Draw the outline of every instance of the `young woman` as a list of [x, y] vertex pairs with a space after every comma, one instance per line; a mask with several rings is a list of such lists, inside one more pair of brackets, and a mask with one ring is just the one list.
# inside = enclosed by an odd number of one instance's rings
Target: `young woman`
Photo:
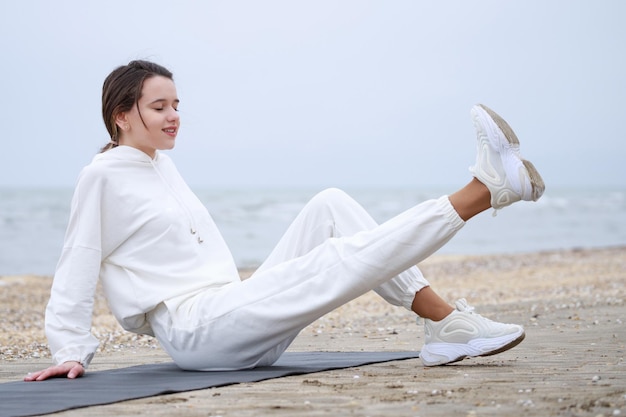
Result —
[[333, 188], [319, 193], [305, 206], [267, 260], [249, 279], [241, 281], [231, 254], [209, 214], [178, 173], [171, 159], [161, 151], [173, 148], [181, 122], [177, 110], [179, 101], [171, 72], [155, 63], [137, 60], [114, 70], [104, 81], [102, 99], [103, 120], [112, 139], [80, 174], [72, 202], [70, 221], [46, 312], [46, 332], [55, 365], [27, 376], [25, 381], [40, 381], [55, 376], [78, 377], [84, 374], [99, 344], [90, 332], [95, 286], [100, 278], [111, 310], [125, 330], [155, 336], [180, 368], [192, 370], [224, 370], [248, 368], [274, 363], [302, 329], [326, 313], [368, 291], [374, 290], [391, 304], [406, 307], [425, 319], [425, 343], [420, 352], [424, 366], [441, 365], [469, 357], [495, 354], [519, 344], [525, 336], [522, 326], [494, 322], [474, 313], [463, 299], [452, 308], [432, 290], [416, 265], [449, 241], [468, 219], [491, 207], [498, 209], [520, 200], [536, 200], [542, 195], [545, 184], [532, 164], [520, 157], [518, 139], [505, 121], [487, 107], [478, 104], [471, 110], [478, 137], [476, 164], [471, 168], [473, 177], [468, 184], [453, 194], [419, 204], [378, 226], [363, 208], [342, 191]]

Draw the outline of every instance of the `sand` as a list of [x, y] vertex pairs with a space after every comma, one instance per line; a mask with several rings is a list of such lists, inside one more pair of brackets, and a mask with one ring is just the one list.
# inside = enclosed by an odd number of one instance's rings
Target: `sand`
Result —
[[[561, 251], [498, 256], [435, 256], [420, 265], [436, 291], [449, 301], [464, 297], [482, 314], [496, 320], [523, 324], [527, 331], [526, 340], [516, 348], [496, 356], [470, 359], [448, 366], [424, 368], [419, 360], [401, 361], [155, 397], [58, 413], [59, 416], [329, 416], [502, 416], [626, 416], [626, 247], [601, 249]], [[321, 350], [331, 351], [418, 350], [423, 342], [423, 327], [404, 309], [388, 306], [376, 294], [367, 294], [320, 319], [305, 329], [289, 350], [296, 351]], [[19, 380], [28, 372], [49, 366], [50, 358], [43, 332], [43, 313], [51, 282], [49, 277], [23, 276], [0, 276], [0, 382]], [[170, 361], [153, 339], [125, 333], [111, 316], [99, 290], [94, 317], [94, 332], [103, 342], [89, 371], [153, 362]]]

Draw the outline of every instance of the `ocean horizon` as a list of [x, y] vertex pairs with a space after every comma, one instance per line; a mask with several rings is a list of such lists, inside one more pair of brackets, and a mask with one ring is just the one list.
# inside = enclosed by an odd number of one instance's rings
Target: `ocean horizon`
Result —
[[[538, 202], [517, 204], [498, 211], [494, 218], [492, 210], [475, 217], [444, 247], [436, 254], [475, 255], [492, 255], [557, 250], [599, 248], [626, 245], [626, 189], [589, 187], [585, 188], [550, 188]], [[62, 246], [68, 220], [72, 188], [35, 187], [15, 188], [1, 187], [0, 192], [0, 275], [16, 275], [20, 274], [53, 275]], [[264, 188], [245, 187], [210, 189], [195, 187], [194, 191], [209, 210], [229, 246], [239, 268], [254, 268], [261, 264], [304, 204], [321, 188]], [[428, 189], [365, 187], [343, 188], [365, 207], [378, 222], [382, 222], [418, 203], [444, 194], [447, 190], [434, 188]]]

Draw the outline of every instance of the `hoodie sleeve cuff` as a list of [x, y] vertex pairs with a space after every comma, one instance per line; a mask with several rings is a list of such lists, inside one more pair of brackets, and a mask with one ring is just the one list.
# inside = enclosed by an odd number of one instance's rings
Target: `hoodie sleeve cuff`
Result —
[[86, 369], [88, 368], [96, 352], [88, 351], [84, 348], [74, 347], [67, 347], [56, 353], [53, 357], [53, 361], [55, 365], [59, 365], [66, 362], [70, 361], [74, 361], [78, 362]]

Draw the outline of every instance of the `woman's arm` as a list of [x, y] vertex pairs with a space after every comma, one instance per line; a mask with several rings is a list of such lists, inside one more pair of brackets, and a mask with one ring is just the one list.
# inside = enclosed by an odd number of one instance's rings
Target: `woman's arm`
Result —
[[55, 365], [25, 378], [27, 381], [42, 380], [55, 376], [64, 376], [74, 378], [82, 375], [96, 352], [99, 342], [91, 333], [91, 324], [95, 292], [101, 266], [101, 238], [102, 222], [101, 209], [103, 196], [102, 177], [96, 170], [85, 169], [81, 174], [73, 196], [69, 222], [61, 255], [55, 274], [50, 297], [45, 314], [45, 331]]
[[82, 363], [85, 368], [89, 365], [99, 345], [99, 341], [91, 333], [92, 318], [95, 292], [100, 270], [100, 251], [93, 248], [74, 245], [63, 249], [54, 279], [51, 291], [51, 295], [45, 311], [45, 331], [53, 358], [56, 365], [71, 361]]

